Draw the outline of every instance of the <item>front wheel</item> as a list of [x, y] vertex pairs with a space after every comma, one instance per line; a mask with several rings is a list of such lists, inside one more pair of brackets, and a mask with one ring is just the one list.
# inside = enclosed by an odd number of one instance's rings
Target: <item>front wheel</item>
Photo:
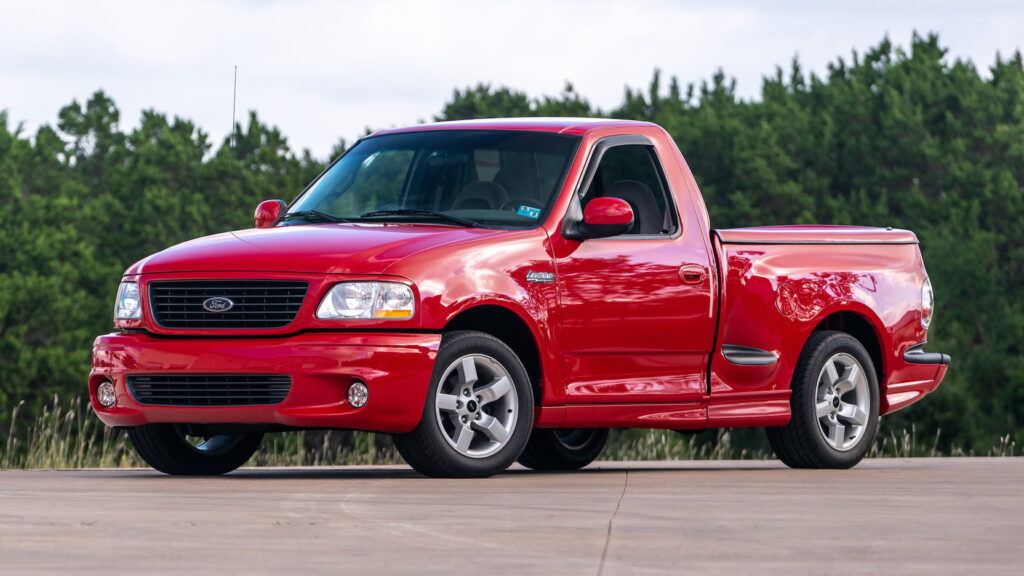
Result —
[[172, 475], [220, 475], [234, 470], [246, 463], [259, 447], [263, 436], [262, 432], [208, 435], [193, 432], [188, 425], [168, 424], [148, 424], [128, 429], [128, 437], [139, 455], [145, 462], [157, 470]]
[[601, 454], [609, 435], [608, 429], [534, 429], [527, 445], [518, 460], [522, 465], [535, 470], [572, 470], [581, 468], [589, 464]]
[[485, 477], [503, 471], [520, 455], [528, 439], [533, 417], [533, 396], [529, 378], [520, 360], [510, 348], [498, 339], [485, 333], [470, 331], [459, 331], [447, 334], [441, 343], [420, 424], [413, 431], [394, 436], [395, 446], [407, 463], [424, 475], [435, 477]]
[[767, 429], [768, 439], [777, 456], [787, 465], [794, 468], [849, 468], [857, 464], [871, 447], [878, 427], [879, 396], [877, 375], [870, 357], [861, 343], [848, 334], [832, 331], [822, 331], [812, 334], [800, 356], [793, 380], [791, 402], [792, 418], [787, 426]]

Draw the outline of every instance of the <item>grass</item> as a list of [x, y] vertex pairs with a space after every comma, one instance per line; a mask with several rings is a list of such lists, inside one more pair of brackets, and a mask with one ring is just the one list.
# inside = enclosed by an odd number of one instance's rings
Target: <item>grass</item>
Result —
[[10, 429], [0, 457], [0, 468], [48, 469], [94, 467], [127, 467], [143, 465], [129, 444], [126, 436], [121, 432], [107, 427], [93, 415], [91, 407], [79, 397], [65, 403], [55, 397], [52, 405], [44, 407], [40, 414], [23, 429], [18, 427], [18, 417], [24, 403], [19, 403], [12, 411]]
[[255, 466], [312, 466], [400, 464], [404, 462], [389, 441], [389, 437], [366, 432], [308, 431], [266, 434], [260, 449], [248, 465]]
[[[0, 469], [43, 469], [146, 466], [135, 453], [123, 432], [106, 427], [95, 416], [89, 403], [78, 396], [66, 402], [55, 396], [52, 404], [44, 407], [38, 416], [23, 426], [18, 425], [23, 402], [12, 410], [10, 429], [0, 451]], [[691, 460], [770, 459], [774, 457], [759, 430], [752, 429], [706, 431], [700, 434], [683, 435], [667, 430], [614, 430], [601, 460]], [[262, 447], [248, 465], [265, 466], [383, 465], [402, 463], [388, 436], [365, 432], [312, 431], [266, 434]], [[1016, 456], [1016, 445], [1008, 433], [999, 443], [983, 453], [955, 448], [943, 452], [939, 447], [939, 433], [923, 438], [912, 429], [878, 437], [868, 457], [895, 458], [953, 456]]]
[[670, 430], [654, 430], [633, 429], [629, 430], [614, 430], [610, 436], [609, 442], [601, 456], [603, 460], [629, 461], [646, 460], [759, 460], [775, 458], [768, 447], [745, 448], [736, 445], [734, 441], [738, 435], [749, 435], [749, 430], [742, 431], [725, 429], [712, 430], [694, 434], [683, 434]]

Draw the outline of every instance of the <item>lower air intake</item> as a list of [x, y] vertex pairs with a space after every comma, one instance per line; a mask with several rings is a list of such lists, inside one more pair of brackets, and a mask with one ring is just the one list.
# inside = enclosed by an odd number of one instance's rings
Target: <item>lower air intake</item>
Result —
[[282, 402], [289, 393], [291, 385], [291, 377], [278, 375], [191, 375], [136, 375], [127, 377], [128, 390], [136, 401], [145, 405], [180, 406], [238, 406], [271, 405]]

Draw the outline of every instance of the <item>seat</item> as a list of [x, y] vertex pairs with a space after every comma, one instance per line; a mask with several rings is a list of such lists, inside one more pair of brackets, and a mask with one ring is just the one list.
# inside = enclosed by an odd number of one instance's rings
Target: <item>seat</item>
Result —
[[509, 195], [502, 186], [494, 182], [482, 181], [476, 181], [463, 186], [452, 203], [450, 210], [480, 209], [499, 210], [509, 201]]
[[634, 225], [629, 234], [663, 234], [664, 219], [662, 211], [659, 207], [655, 194], [647, 185], [635, 180], [621, 180], [613, 184], [604, 192], [603, 196], [622, 199], [629, 203], [634, 213]]
[[527, 199], [541, 201], [535, 158], [530, 155], [520, 152], [508, 152], [501, 155], [501, 169], [495, 174], [494, 182], [503, 186], [511, 198]]

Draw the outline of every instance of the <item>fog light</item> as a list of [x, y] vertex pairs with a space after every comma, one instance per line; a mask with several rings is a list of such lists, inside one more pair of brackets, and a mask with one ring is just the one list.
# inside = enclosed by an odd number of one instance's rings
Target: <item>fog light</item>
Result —
[[365, 405], [368, 399], [369, 392], [367, 386], [362, 382], [357, 381], [350, 385], [347, 397], [350, 404], [354, 407], [359, 408]]
[[115, 388], [113, 384], [110, 380], [105, 380], [99, 384], [96, 391], [97, 400], [101, 406], [108, 408], [112, 407], [116, 402]]

